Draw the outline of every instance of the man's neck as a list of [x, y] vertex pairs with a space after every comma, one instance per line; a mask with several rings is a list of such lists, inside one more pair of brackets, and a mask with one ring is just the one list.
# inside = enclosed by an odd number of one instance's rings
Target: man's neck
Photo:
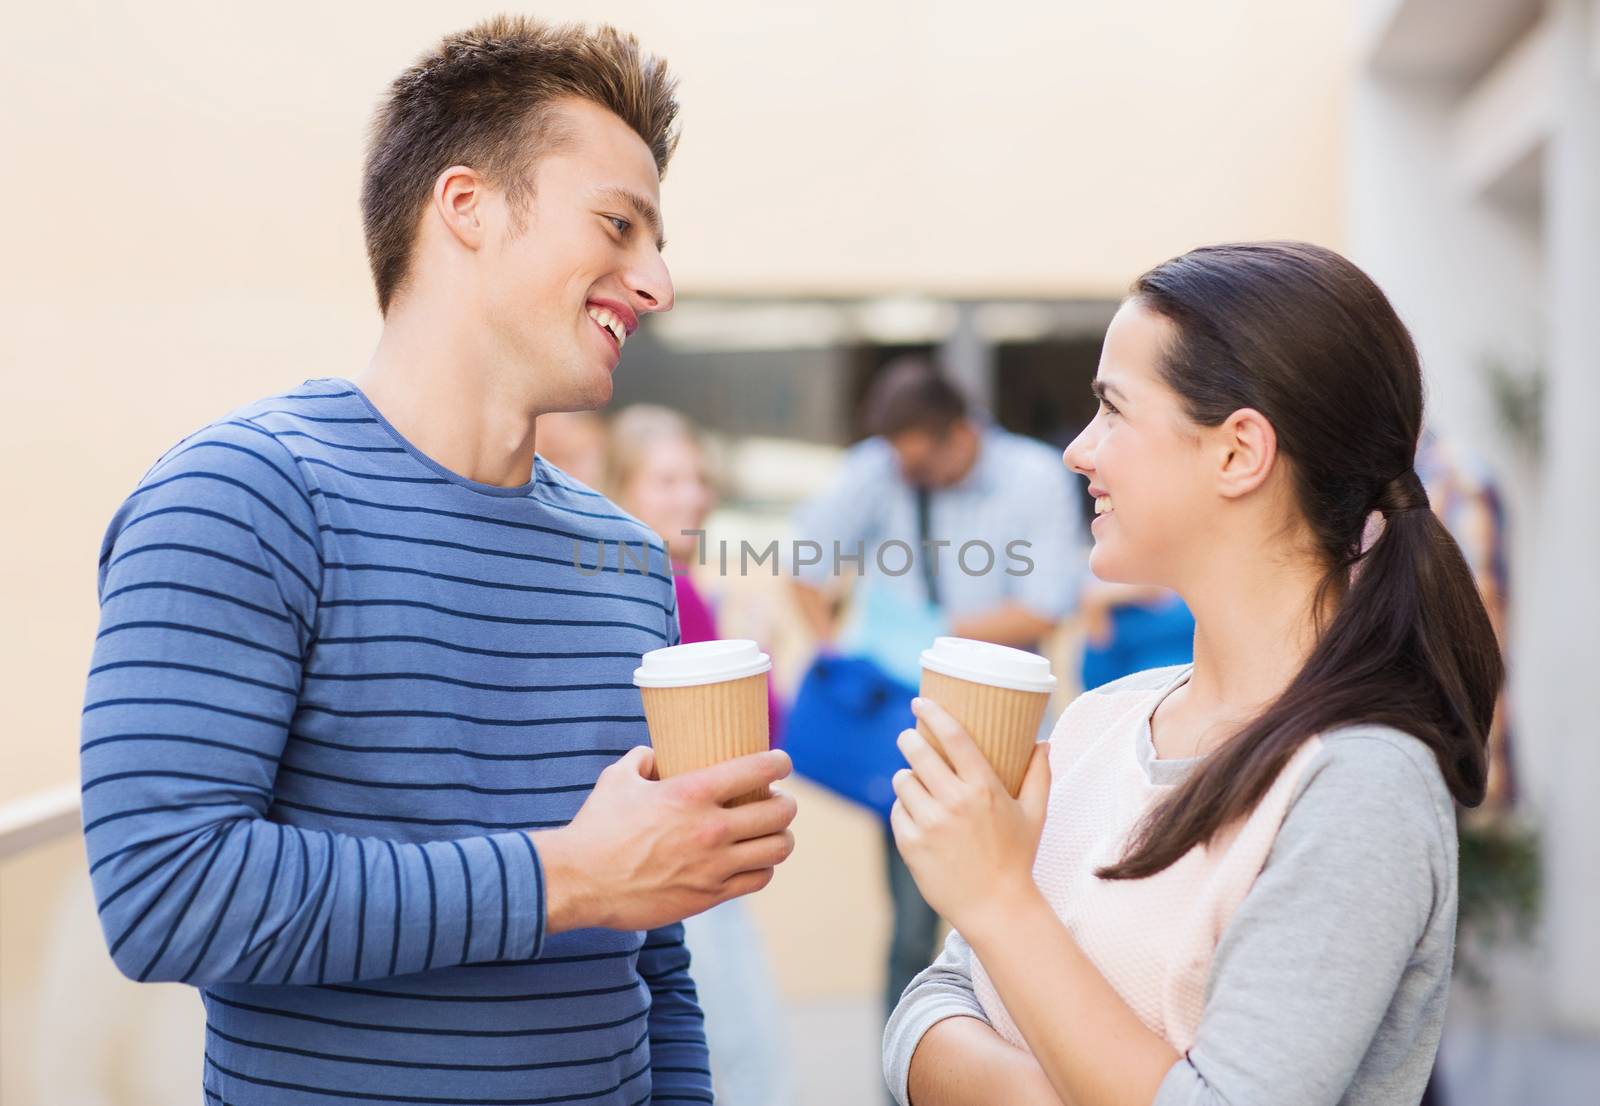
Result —
[[423, 318], [417, 311], [391, 311], [370, 362], [356, 381], [372, 403], [404, 438], [443, 467], [468, 479], [505, 488], [530, 482], [534, 458], [536, 414], [526, 395], [516, 394], [479, 346], [480, 330], [457, 318]]

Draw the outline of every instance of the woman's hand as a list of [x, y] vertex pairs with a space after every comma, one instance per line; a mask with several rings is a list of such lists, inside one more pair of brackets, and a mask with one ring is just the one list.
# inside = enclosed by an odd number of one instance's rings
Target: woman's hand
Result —
[[898, 745], [911, 767], [898, 772], [893, 780], [897, 799], [889, 817], [897, 845], [927, 902], [969, 940], [999, 925], [1020, 905], [1039, 894], [1031, 873], [1042, 830], [1050, 792], [1049, 745], [1036, 746], [1017, 799], [1012, 799], [965, 729], [946, 711], [931, 700], [919, 698], [912, 701], [913, 713], [932, 730], [951, 760], [947, 763], [913, 728], [899, 734]]
[[[901, 732], [899, 744], [912, 767], [894, 777], [898, 799], [890, 815], [897, 843], [927, 901], [960, 931], [985, 969], [1059, 1102], [1116, 1106], [1147, 1106], [1181, 1054], [1143, 1023], [1084, 953], [1033, 881], [1032, 869], [1051, 791], [1047, 744], [1036, 748], [1017, 800], [1010, 797], [967, 733], [938, 705], [918, 698], [912, 708], [947, 751], [949, 764], [913, 730]], [[962, 1033], [967, 1042], [951, 1050], [938, 1046], [912, 1054], [911, 1071], [912, 1106], [966, 1106], [974, 1102], [1033, 1102], [1044, 1098], [1038, 1092], [970, 1093], [972, 1083], [958, 1080], [956, 1069], [987, 1045], [1012, 1046], [974, 1031], [994, 1032], [980, 1023], [952, 1017], [948, 1034]], [[1019, 1071], [1019, 1088], [1034, 1081]]]

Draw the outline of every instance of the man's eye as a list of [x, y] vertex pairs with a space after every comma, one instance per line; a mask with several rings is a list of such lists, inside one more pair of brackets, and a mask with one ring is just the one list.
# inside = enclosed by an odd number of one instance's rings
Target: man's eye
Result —
[[617, 231], [624, 234], [629, 230], [631, 225], [626, 219], [616, 216], [606, 216]]

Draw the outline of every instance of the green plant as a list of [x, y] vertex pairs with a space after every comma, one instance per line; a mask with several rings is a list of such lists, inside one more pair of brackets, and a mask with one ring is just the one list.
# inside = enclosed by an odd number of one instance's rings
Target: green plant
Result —
[[1515, 444], [1535, 457], [1539, 456], [1543, 439], [1543, 407], [1545, 395], [1545, 375], [1542, 367], [1536, 364], [1529, 368], [1517, 369], [1501, 359], [1489, 359], [1483, 365], [1484, 377], [1493, 407], [1506, 434]]
[[1465, 813], [1460, 822], [1458, 939], [1456, 964], [1458, 972], [1468, 983], [1481, 984], [1486, 979], [1483, 959], [1493, 946], [1512, 940], [1523, 944], [1530, 940], [1540, 915], [1542, 900], [1542, 866], [1538, 830], [1508, 815], [1477, 815]]

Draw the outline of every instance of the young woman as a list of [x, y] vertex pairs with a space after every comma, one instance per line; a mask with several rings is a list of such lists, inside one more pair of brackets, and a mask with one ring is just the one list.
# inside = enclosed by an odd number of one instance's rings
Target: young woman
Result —
[[1103, 580], [1171, 587], [1196, 616], [1194, 664], [1131, 676], [1080, 696], [1037, 752], [1018, 800], [1010, 799], [958, 723], [931, 701], [913, 705], [948, 750], [948, 764], [910, 729], [900, 736], [910, 767], [896, 778], [895, 838], [924, 895], [956, 928], [941, 959], [907, 989], [885, 1035], [885, 1073], [898, 1100], [920, 1106], [996, 1103], [1165, 1106], [1417, 1103], [1437, 1049], [1450, 973], [1457, 897], [1454, 802], [1476, 805], [1485, 791], [1484, 745], [1503, 671], [1494, 635], [1460, 552], [1431, 511], [1412, 466], [1422, 422], [1422, 380], [1413, 342], [1378, 287], [1346, 259], [1313, 245], [1270, 243], [1200, 248], [1143, 275], [1108, 329], [1095, 386], [1100, 412], [1064, 455], [1097, 499], [1091, 569]]
[[[705, 1023], [716, 1101], [727, 1106], [794, 1106], [796, 1091], [776, 987], [760, 935], [743, 904], [729, 901], [684, 921], [685, 937]], [[616, 503], [662, 536], [672, 563], [682, 642], [712, 640], [719, 636], [712, 607], [693, 584], [688, 568], [699, 552], [693, 531], [702, 531], [717, 499], [706, 453], [694, 423], [666, 407], [642, 404], [625, 407], [611, 421], [605, 449], [604, 483]], [[779, 721], [776, 700], [768, 694], [769, 727], [775, 738]]]

